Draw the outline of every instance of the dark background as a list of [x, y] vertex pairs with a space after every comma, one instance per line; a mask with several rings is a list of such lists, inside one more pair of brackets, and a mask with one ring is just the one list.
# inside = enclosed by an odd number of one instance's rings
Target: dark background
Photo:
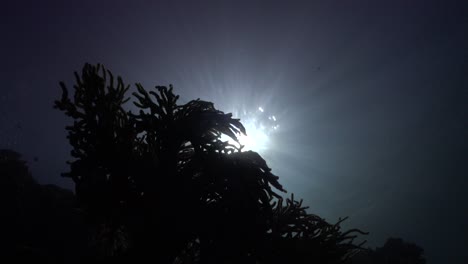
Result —
[[68, 170], [65, 161], [71, 157], [64, 126], [72, 121], [52, 108], [53, 100], [60, 97], [59, 81], [73, 82], [73, 71], [80, 70], [85, 62], [102, 63], [130, 84], [140, 82], [146, 87], [173, 84], [182, 101], [199, 98], [213, 101], [219, 109], [227, 111], [255, 111], [259, 106], [277, 117], [280, 128], [272, 134], [268, 148], [262, 153], [287, 189], [311, 206], [311, 211], [334, 223], [340, 216], [351, 216], [346, 225], [370, 231], [368, 246], [380, 246], [389, 236], [398, 236], [422, 246], [430, 263], [468, 263], [468, 205], [467, 201], [468, 131], [468, 2], [464, 1], [15, 1], [2, 4], [0, 14], [1, 39], [0, 148], [11, 148], [23, 154], [37, 181], [73, 188], [72, 181], [60, 177], [60, 173]]

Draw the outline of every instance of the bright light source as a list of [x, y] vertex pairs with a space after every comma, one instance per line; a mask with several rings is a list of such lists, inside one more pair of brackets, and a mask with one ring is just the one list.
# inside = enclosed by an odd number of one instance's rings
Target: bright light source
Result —
[[245, 152], [250, 150], [260, 152], [264, 151], [267, 147], [269, 142], [269, 138], [266, 132], [264, 127], [260, 126], [254, 122], [248, 120], [244, 125], [246, 129], [247, 135], [242, 135], [244, 134], [239, 135], [238, 139], [240, 144], [244, 146], [243, 149]]
[[277, 130], [279, 126], [276, 122], [276, 117], [272, 115], [269, 116], [264, 113], [265, 111], [262, 107], [258, 107], [258, 111], [254, 113], [246, 113], [244, 110], [244, 115], [240, 116], [239, 117], [246, 130], [247, 135], [242, 135], [244, 134], [237, 135], [238, 139], [238, 143], [232, 139], [224, 135], [220, 139], [224, 141], [227, 141], [231, 144], [239, 146], [239, 144], [243, 146], [243, 151], [247, 151], [251, 150], [264, 154], [271, 146], [271, 140], [270, 135]]

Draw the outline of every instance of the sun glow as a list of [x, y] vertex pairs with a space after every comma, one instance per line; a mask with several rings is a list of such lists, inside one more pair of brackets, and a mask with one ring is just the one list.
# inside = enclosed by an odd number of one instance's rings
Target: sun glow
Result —
[[256, 124], [255, 120], [248, 120], [244, 125], [246, 129], [247, 135], [242, 134], [238, 136], [239, 143], [244, 146], [243, 149], [245, 152], [251, 150], [261, 152], [265, 150], [268, 146], [269, 140], [266, 129], [263, 125]]
[[272, 141], [271, 134], [279, 128], [279, 125], [275, 122], [277, 121], [276, 117], [272, 115], [269, 117], [264, 108], [258, 107], [256, 112], [250, 113], [245, 112], [241, 115], [237, 115], [240, 119], [246, 130], [246, 135], [243, 134], [237, 135], [238, 139], [238, 142], [224, 135], [221, 138], [221, 140], [226, 141], [234, 145], [239, 145], [243, 146], [241, 151], [247, 151], [251, 150], [263, 154], [270, 149], [272, 145]]

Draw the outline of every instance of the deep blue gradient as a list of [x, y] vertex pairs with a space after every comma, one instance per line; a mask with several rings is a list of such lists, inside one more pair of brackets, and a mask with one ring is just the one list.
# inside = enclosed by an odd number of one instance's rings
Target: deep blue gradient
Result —
[[465, 1], [148, 1], [83, 1], [24, 1], [16, 4], [3, 4], [0, 13], [1, 42], [0, 147], [14, 149], [24, 154], [35, 177], [42, 183], [53, 183], [72, 188], [72, 182], [59, 176], [68, 169], [65, 161], [71, 157], [64, 127], [70, 120], [52, 108], [53, 100], [61, 96], [58, 81], [74, 82], [72, 72], [80, 69], [85, 62], [102, 63], [129, 83], [141, 82], [145, 87], [173, 84], [182, 101], [198, 98], [213, 101], [220, 110], [253, 112], [260, 106], [277, 118], [280, 129], [271, 134], [269, 149], [262, 153], [288, 190], [303, 198], [313, 212], [333, 222], [341, 216], [351, 216], [348, 225], [370, 231], [369, 246], [380, 246], [389, 236], [398, 236], [423, 246], [430, 263], [468, 263], [468, 225], [468, 202], [466, 197], [468, 164], [468, 9]]

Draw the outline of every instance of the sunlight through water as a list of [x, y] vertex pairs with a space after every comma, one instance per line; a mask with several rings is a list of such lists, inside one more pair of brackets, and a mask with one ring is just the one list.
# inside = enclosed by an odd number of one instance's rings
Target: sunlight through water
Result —
[[[247, 151], [251, 150], [264, 154], [272, 147], [272, 139], [271, 135], [279, 128], [276, 117], [273, 115], [269, 115], [266, 110], [262, 107], [258, 107], [256, 111], [252, 113], [249, 113], [245, 111], [240, 114], [236, 111], [233, 111], [233, 118], [240, 118], [242, 123], [246, 130], [247, 135], [240, 134], [238, 137], [239, 144], [243, 146], [242, 151]], [[221, 140], [226, 141], [234, 145], [239, 145], [234, 140], [225, 135], [221, 136]]]

